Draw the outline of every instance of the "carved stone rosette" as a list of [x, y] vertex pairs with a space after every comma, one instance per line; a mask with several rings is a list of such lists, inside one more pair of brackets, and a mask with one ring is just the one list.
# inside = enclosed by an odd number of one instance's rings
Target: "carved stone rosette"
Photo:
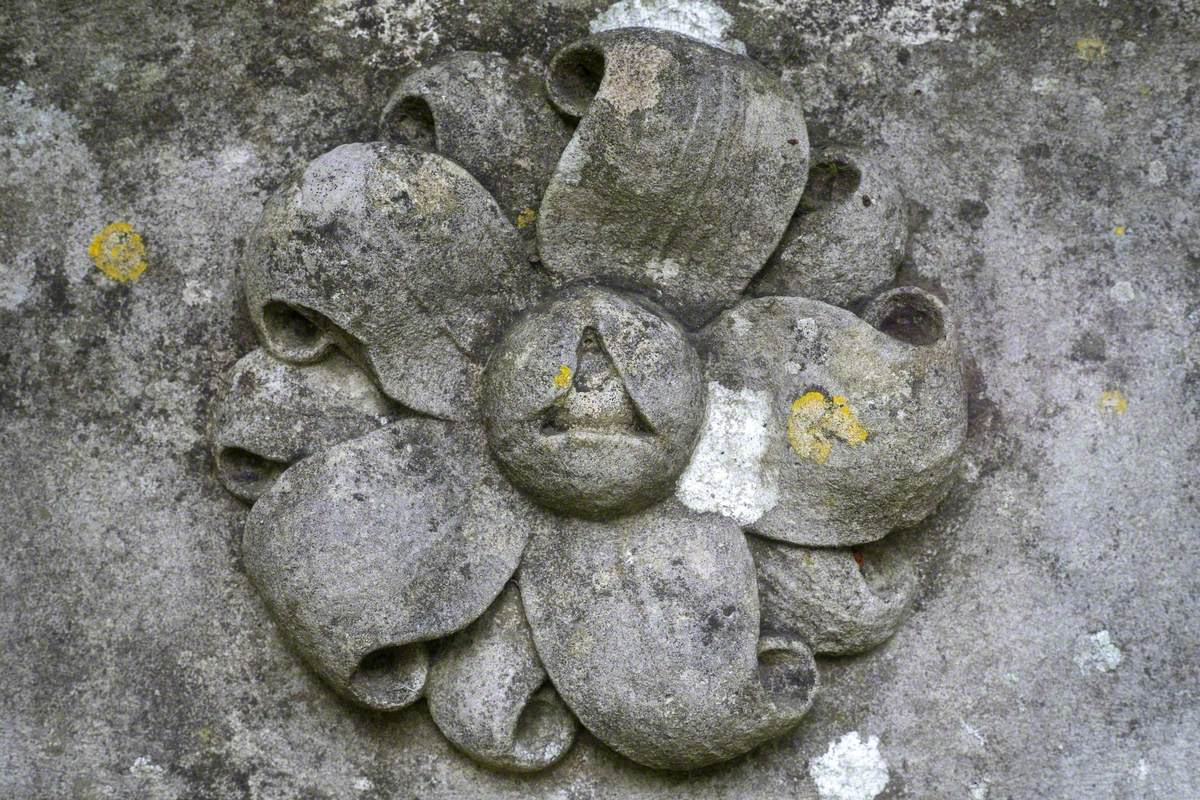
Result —
[[908, 232], [901, 192], [866, 153], [836, 146], [811, 155], [800, 104], [788, 86], [746, 57], [664, 29], [626, 28], [595, 34], [560, 50], [542, 79], [496, 54], [460, 53], [408, 75], [385, 106], [380, 141], [340, 146], [303, 167], [269, 201], [245, 251], [241, 272], [250, 313], [263, 347], [238, 361], [211, 430], [219, 479], [251, 507], [242, 545], [246, 568], [275, 620], [310, 666], [349, 701], [383, 711], [426, 698], [435, 723], [455, 745], [485, 765], [516, 771], [542, 770], [567, 754], [579, 725], [638, 763], [685, 770], [731, 758], [797, 725], [819, 689], [817, 656], [863, 653], [892, 635], [912, 602], [916, 574], [884, 537], [931, 514], [952, 481], [967, 425], [957, 332], [942, 299], [920, 288], [893, 284]]

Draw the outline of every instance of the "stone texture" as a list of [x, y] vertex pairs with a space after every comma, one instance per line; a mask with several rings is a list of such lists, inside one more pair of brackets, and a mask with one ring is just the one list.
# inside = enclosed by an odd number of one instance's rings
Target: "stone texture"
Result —
[[440, 152], [467, 168], [496, 199], [508, 218], [532, 244], [538, 228], [533, 224], [547, 184], [570, 137], [570, 128], [547, 101], [541, 69], [523, 62], [514, 61], [493, 53], [465, 52], [450, 55], [405, 76], [386, 103], [380, 118], [380, 138]]
[[[460, 49], [485, 49], [544, 60], [583, 34], [606, 2], [425, 1], [409, 3], [203, 3], [166, 8], [133, 0], [96, 0], [86, 11], [60, 3], [19, 0], [0, 5], [0, 283], [13, 291], [0, 294], [0, 542], [0, 795], [19, 797], [296, 798], [528, 797], [817, 799], [810, 763], [853, 731], [877, 741], [890, 781], [878, 800], [955, 797], [1153, 800], [1200, 795], [1193, 753], [1200, 716], [1188, 699], [1197, 693], [1197, 524], [1196, 275], [1196, 11], [1175, 0], [993, 4], [912, 1], [723, 2], [751, 53], [802, 92], [813, 141], [859, 143], [883, 160], [913, 204], [913, 267], [949, 297], [968, 358], [971, 414], [961, 479], [931, 521], [898, 539], [921, 575], [914, 614], [882, 649], [862, 658], [822, 659], [822, 693], [797, 731], [721, 767], [681, 775], [639, 768], [585, 733], [558, 767], [527, 777], [482, 770], [442, 738], [423, 707], [377, 716], [340, 701], [288, 650], [244, 573], [235, 545], [246, 511], [215, 479], [205, 431], [232, 364], [255, 346], [232, 269], [267, 196], [300, 164], [342, 143], [375, 139], [379, 113], [402, 68]], [[98, 271], [86, 254], [91, 236], [113, 221], [128, 220], [146, 241], [148, 268], [135, 283], [116, 284]], [[1100, 632], [1123, 656], [1111, 671], [1078, 668], [1077, 648]], [[1127, 404], [1100, 405], [1107, 391], [1119, 391]]]
[[444, 157], [393, 144], [345, 144], [312, 161], [268, 202], [244, 252], [242, 271], [250, 314], [266, 347], [280, 358], [299, 363], [312, 362], [338, 346], [370, 370], [390, 398], [416, 411], [457, 421], [472, 416], [477, 405], [479, 372], [495, 329], [539, 296], [539, 277], [524, 258], [518, 237], [490, 195], [464, 169]]
[[800, 105], [792, 91], [752, 60], [672, 32], [631, 27], [597, 34], [558, 51], [549, 67], [547, 81], [551, 100], [566, 114], [581, 119], [546, 192], [538, 222], [541, 255], [549, 270], [568, 279], [594, 279], [648, 291], [691, 327], [701, 324], [735, 301], [778, 242], [800, 198], [808, 166], [808, 138]]
[[802, 639], [816, 654], [841, 656], [867, 652], [894, 634], [910, 610], [918, 590], [916, 573], [910, 561], [891, 547], [886, 539], [861, 549], [807, 547], [751, 536], [749, 542], [756, 566], [763, 630], [788, 634]]
[[280, 361], [259, 348], [238, 361], [229, 378], [229, 387], [214, 411], [211, 434], [216, 474], [226, 488], [241, 499], [251, 501], [263, 494], [287, 466], [327, 447], [365, 434], [396, 417], [401, 411], [382, 394], [365, 373], [346, 357], [334, 352], [317, 364], [299, 366]]
[[521, 592], [537, 649], [555, 686], [585, 727], [610, 746], [641, 764], [668, 769], [690, 769], [731, 758], [795, 726], [809, 708], [817, 686], [816, 666], [807, 648], [795, 638], [759, 638], [759, 609], [753, 562], [746, 541], [737, 526], [717, 515], [696, 515], [671, 501], [612, 523], [572, 521], [559, 530], [534, 533], [520, 571]]
[[540, 502], [561, 512], [589, 516], [609, 516], [636, 511], [667, 495], [688, 459], [705, 411], [698, 358], [677, 323], [640, 299], [599, 289], [575, 289], [528, 314], [509, 330], [489, 361], [484, 380], [484, 416], [490, 446], [506, 475]]
[[541, 770], [561, 760], [574, 742], [577, 723], [548, 680], [538, 657], [516, 585], [510, 583], [483, 616], [442, 644], [430, 671], [426, 691], [431, 717], [448, 739], [478, 761], [498, 769], [523, 772]]
[[335, 689], [362, 705], [389, 710], [409, 704], [420, 696], [428, 667], [424, 643], [466, 627], [490, 605], [515, 570], [530, 533], [549, 523], [494, 472], [471, 429], [426, 419], [410, 419], [324, 451], [290, 467], [252, 507], [241, 546], [246, 569], [275, 617], [301, 654]]
[[770, 297], [745, 301], [707, 327], [700, 336], [708, 381], [762, 398], [763, 424], [768, 433], [757, 465], [768, 499], [756, 509], [757, 517], [738, 519], [749, 530], [767, 537], [808, 545], [850, 545], [872, 541], [901, 526], [917, 524], [932, 511], [948, 489], [964, 445], [967, 423], [966, 392], [956, 329], [945, 306], [936, 297], [912, 286], [888, 291], [872, 301], [862, 317], [810, 299]]
[[750, 289], [756, 295], [800, 296], [844, 307], [869, 297], [891, 282], [905, 254], [909, 236], [909, 222], [906, 203], [898, 180], [883, 163], [883, 159], [865, 150], [831, 145], [814, 152], [804, 194], [776, 252]]

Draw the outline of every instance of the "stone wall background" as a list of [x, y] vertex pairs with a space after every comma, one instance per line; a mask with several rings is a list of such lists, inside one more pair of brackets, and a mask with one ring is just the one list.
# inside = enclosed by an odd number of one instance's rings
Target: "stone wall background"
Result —
[[[216, 484], [204, 436], [211, 401], [233, 361], [254, 345], [233, 275], [243, 236], [287, 171], [337, 144], [370, 139], [389, 88], [406, 67], [454, 49], [487, 49], [543, 61], [608, 4], [589, 0], [331, 0], [273, 3], [7, 0], [0, 4], [0, 723], [0, 796], [19, 798], [122, 798], [817, 797], [808, 762], [849, 732], [876, 737], [891, 778], [882, 798], [1182, 798], [1200, 797], [1200, 614], [1200, 515], [1196, 495], [1200, 464], [1200, 48], [1200, 8], [1193, 0], [1028, 2], [760, 0], [724, 3], [751, 55], [783, 73], [804, 95], [814, 141], [859, 141], [885, 158], [920, 211], [912, 268], [945, 289], [964, 331], [973, 377], [971, 436], [962, 481], [934, 521], [898, 536], [920, 559], [923, 589], [915, 614], [890, 643], [864, 658], [827, 663], [825, 690], [802, 728], [729, 765], [683, 776], [640, 769], [585, 736], [561, 766], [531, 778], [503, 777], [474, 766], [437, 734], [423, 707], [377, 717], [344, 706], [287, 650], [240, 568], [237, 543], [245, 510]], [[92, 266], [87, 244], [107, 223], [126, 220], [146, 241], [148, 269], [136, 282], [115, 282]]]

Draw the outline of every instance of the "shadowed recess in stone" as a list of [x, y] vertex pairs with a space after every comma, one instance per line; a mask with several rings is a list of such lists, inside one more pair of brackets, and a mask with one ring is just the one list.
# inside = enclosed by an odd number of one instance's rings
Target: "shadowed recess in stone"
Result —
[[551, 60], [547, 80], [550, 97], [562, 112], [581, 119], [546, 192], [538, 222], [541, 255], [548, 269], [566, 279], [589, 278], [647, 291], [690, 327], [702, 324], [736, 299], [774, 250], [800, 198], [808, 170], [808, 141], [800, 104], [787, 87], [749, 59], [672, 32], [629, 27], [597, 34], [565, 47]]
[[242, 272], [250, 314], [266, 347], [279, 358], [300, 363], [315, 361], [335, 345], [366, 367], [389, 397], [412, 409], [441, 418], [463, 419], [475, 414], [479, 372], [495, 329], [541, 295], [542, 281], [527, 263], [519, 237], [489, 194], [464, 169], [443, 156], [389, 143], [345, 145], [315, 159], [272, 197], [251, 236], [243, 258]]
[[232, 371], [229, 388], [217, 404], [211, 427], [211, 438], [218, 477], [230, 492], [244, 500], [252, 501], [266, 491], [281, 471], [293, 462], [332, 445], [365, 434], [404, 413], [380, 392], [368, 375], [347, 358], [336, 353], [313, 365], [295, 365], [280, 361], [259, 348], [239, 360]]
[[521, 593], [537, 649], [556, 688], [583, 725], [610, 746], [643, 765], [686, 770], [733, 757], [796, 725], [807, 710], [818, 686], [812, 653], [795, 637], [774, 636], [760, 640], [760, 619], [754, 566], [746, 540], [737, 525], [717, 515], [696, 515], [672, 500], [613, 522], [572, 521], [557, 531], [541, 530], [533, 535], [520, 572]]
[[[862, 319], [845, 310], [807, 299], [770, 297], [744, 301], [703, 330], [700, 343], [710, 384], [762, 399], [757, 407], [767, 435], [753, 465], [761, 495], [769, 499], [738, 522], [760, 535], [801, 544], [825, 546], [858, 544], [878, 539], [894, 528], [913, 524], [931, 513], [951, 483], [966, 434], [966, 396], [957, 338], [941, 300], [913, 286], [886, 291], [868, 305]], [[721, 510], [719, 499], [691, 504], [701, 510]]]
[[537, 228], [531, 223], [562, 151], [570, 137], [570, 128], [548, 102], [541, 74], [522, 64], [491, 53], [459, 52], [406, 75], [388, 101], [380, 117], [381, 138], [443, 153], [465, 167], [497, 200], [511, 222], [518, 225], [523, 235], [534, 238]]
[[685, 465], [704, 414], [699, 361], [677, 323], [639, 299], [599, 289], [578, 288], [529, 313], [510, 329], [488, 363], [484, 380], [484, 418], [491, 450], [511, 480], [546, 506], [571, 514], [602, 516], [636, 511], [665, 495]]
[[846, 548], [811, 548], [750, 535], [748, 540], [756, 564], [763, 630], [783, 633], [800, 638], [818, 655], [850, 655], [864, 652], [879, 645], [896, 631], [911, 607], [916, 592], [916, 575], [911, 563], [891, 547], [887, 539], [853, 550]]
[[243, 556], [247, 570], [274, 615], [310, 664], [338, 690], [357, 702], [376, 708], [396, 708], [418, 697], [426, 669], [425, 651], [408, 645], [444, 636], [468, 625], [488, 607], [515, 570], [529, 534], [548, 524], [543, 514], [521, 498], [492, 467], [475, 432], [460, 425], [425, 419], [405, 419], [361, 438], [332, 447], [289, 468], [252, 508], [243, 537]]
[[482, 617], [444, 642], [431, 669], [426, 691], [430, 712], [437, 726], [450, 741], [477, 760], [495, 768], [523, 772], [539, 770], [559, 761], [573, 745], [577, 723], [550, 684], [535, 649], [516, 585], [510, 584]]
[[857, 149], [831, 146], [814, 153], [806, 190], [780, 244], [761, 274], [752, 283], [750, 293], [756, 296], [800, 296], [844, 307], [879, 290], [893, 280], [907, 248], [909, 229], [905, 201], [896, 178], [872, 155]]

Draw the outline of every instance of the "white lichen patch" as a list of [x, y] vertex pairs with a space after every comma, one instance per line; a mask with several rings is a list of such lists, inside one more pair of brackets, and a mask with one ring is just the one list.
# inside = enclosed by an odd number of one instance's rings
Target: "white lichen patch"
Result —
[[714, 3], [701, 0], [621, 0], [596, 17], [589, 25], [591, 33], [630, 27], [647, 27], [671, 31], [697, 39], [724, 50], [744, 55], [746, 51], [744, 43], [731, 37], [728, 33], [733, 21], [729, 13]]
[[689, 465], [678, 481], [675, 496], [693, 511], [719, 513], [745, 525], [757, 520], [778, 502], [778, 488], [764, 461], [768, 447], [771, 404], [769, 393], [747, 389], [733, 391], [716, 382], [709, 382], [708, 388], [707, 418]]
[[1110, 633], [1105, 629], [1083, 638], [1077, 646], [1074, 660], [1083, 675], [1093, 671], [1108, 673], [1115, 671], [1120, 664], [1123, 658], [1122, 652], [1112, 641]]
[[401, 63], [409, 63], [418, 60], [432, 50], [440, 41], [435, 22], [436, 3], [431, 0], [384, 0], [366, 4], [359, 0], [321, 0], [316, 9], [323, 23], [331, 28], [347, 32], [353, 38], [375, 38], [388, 47], [388, 53], [374, 53], [366, 59], [369, 66], [378, 66], [395, 58]]
[[864, 742], [856, 731], [851, 731], [836, 741], [832, 741], [824, 754], [811, 760], [809, 764], [809, 774], [817, 789], [819, 796], [825, 800], [872, 800], [880, 794], [887, 785], [889, 778], [888, 766], [879, 751], [879, 739], [872, 735]]

